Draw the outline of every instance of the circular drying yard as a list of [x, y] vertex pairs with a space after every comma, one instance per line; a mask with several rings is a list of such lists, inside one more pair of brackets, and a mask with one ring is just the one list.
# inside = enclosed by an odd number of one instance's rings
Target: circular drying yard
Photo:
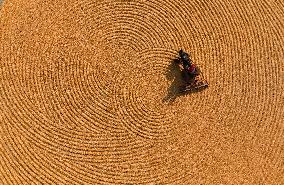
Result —
[[[6, 0], [1, 4], [0, 19], [0, 184], [187, 184], [284, 184], [284, 178], [284, 48], [284, 1], [259, 0], [207, 1], [194, 0], [190, 1], [162, 0], [81, 0], [41, 1]], [[210, 87], [202, 91], [183, 94], [178, 94], [178, 86], [182, 83], [179, 69], [173, 62], [181, 48], [189, 52], [193, 61], [200, 67]]]

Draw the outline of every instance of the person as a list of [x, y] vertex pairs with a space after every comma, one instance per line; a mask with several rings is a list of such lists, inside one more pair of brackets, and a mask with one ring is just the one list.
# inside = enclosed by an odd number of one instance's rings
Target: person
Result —
[[179, 55], [183, 65], [183, 68], [186, 69], [189, 67], [190, 67], [190, 66], [192, 62], [187, 53], [185, 52], [181, 49], [179, 52]]
[[199, 75], [199, 71], [196, 65], [191, 63], [193, 62], [192, 61], [189, 56], [188, 53], [184, 52], [182, 49], [179, 51], [179, 55], [182, 62], [185, 78], [185, 79], [188, 83], [189, 81], [191, 82], [195, 80], [195, 77]]

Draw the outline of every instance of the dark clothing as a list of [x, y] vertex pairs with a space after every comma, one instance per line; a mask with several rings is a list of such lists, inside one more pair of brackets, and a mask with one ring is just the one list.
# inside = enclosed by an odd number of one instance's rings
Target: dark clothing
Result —
[[190, 68], [191, 67], [191, 63], [192, 63], [187, 53], [182, 50], [179, 51], [180, 59], [181, 59], [184, 70], [186, 70]]
[[199, 69], [193, 64], [192, 63], [192, 62], [187, 53], [182, 50], [180, 50], [179, 53], [180, 58], [182, 62], [183, 68], [183, 76], [185, 81], [189, 83], [190, 83], [195, 80], [195, 77], [199, 75]]

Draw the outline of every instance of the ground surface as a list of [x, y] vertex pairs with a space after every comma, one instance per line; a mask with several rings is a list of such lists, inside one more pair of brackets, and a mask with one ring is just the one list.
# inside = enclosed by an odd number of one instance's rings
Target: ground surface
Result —
[[[142, 1], [110, 0], [101, 1], [80, 0], [40, 1], [7, 0], [3, 4], [0, 15], [0, 180], [0, 184], [173, 184], [284, 184], [284, 96], [283, 92], [284, 50], [284, 1], [272, 0], [193, 1], [169, 0]], [[201, 69], [210, 86], [206, 90], [184, 95], [176, 93], [181, 82], [179, 69], [172, 62], [181, 47], [190, 52], [192, 59]]]

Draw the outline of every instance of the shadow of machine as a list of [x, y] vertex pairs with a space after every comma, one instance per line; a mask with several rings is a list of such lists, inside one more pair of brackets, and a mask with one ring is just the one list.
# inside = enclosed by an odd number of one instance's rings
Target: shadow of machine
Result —
[[172, 82], [169, 88], [168, 87], [168, 92], [166, 96], [163, 98], [163, 102], [167, 102], [169, 103], [173, 102], [176, 98], [180, 96], [184, 96], [191, 93], [196, 93], [202, 91], [208, 87], [208, 85], [207, 81], [205, 81], [201, 71], [199, 76], [195, 79], [189, 83], [185, 78], [185, 72], [181, 70], [180, 65], [179, 66], [180, 60], [178, 59], [173, 59], [167, 69], [166, 76], [166, 78]]

